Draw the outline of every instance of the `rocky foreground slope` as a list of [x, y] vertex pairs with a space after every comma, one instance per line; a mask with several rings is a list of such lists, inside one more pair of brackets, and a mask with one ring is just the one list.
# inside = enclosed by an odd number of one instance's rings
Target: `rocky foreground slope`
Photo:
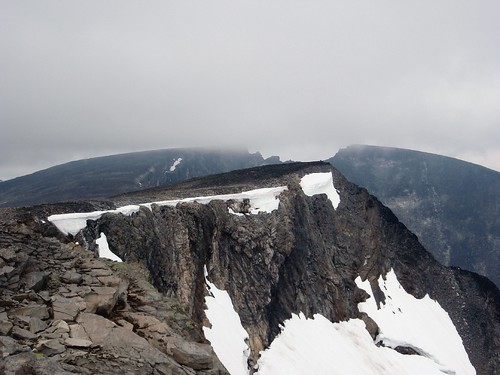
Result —
[[95, 258], [94, 253], [74, 243], [62, 243], [55, 238], [44, 236], [38, 232], [40, 222], [34, 224], [32, 215], [20, 216], [18, 212], [0, 225], [0, 353], [0, 374], [176, 374], [222, 374], [226, 373], [210, 346], [195, 328], [192, 320], [185, 313], [176, 299], [168, 298], [157, 292], [148, 282], [148, 271], [138, 264], [118, 263]]
[[[0, 328], [4, 371], [25, 367], [37, 373], [116, 373], [119, 367], [121, 373], [226, 373], [224, 352], [216, 349], [221, 364], [206, 341], [207, 327], [217, 328], [215, 322], [207, 319], [207, 298], [218, 290], [225, 290], [247, 334], [249, 370], [265, 374], [260, 356], [275, 340], [294, 313], [310, 319], [318, 313], [330, 322], [353, 323], [369, 337], [370, 345], [402, 362], [419, 358], [438, 372], [449, 371], [453, 363], [444, 363], [410, 339], [394, 344], [376, 310], [389, 306], [396, 295], [389, 291], [389, 281], [396, 278], [411, 298], [421, 299], [428, 294], [448, 314], [466, 352], [465, 365], [455, 373], [471, 373], [468, 360], [479, 374], [499, 373], [500, 333], [500, 294], [494, 284], [479, 275], [440, 265], [394, 215], [365, 190], [350, 183], [335, 169], [324, 163], [297, 163], [246, 170], [187, 182], [174, 187], [121, 196], [107, 202], [55, 205], [2, 211]], [[104, 237], [110, 250], [125, 261], [119, 264], [93, 258], [95, 253], [102, 250]], [[313, 183], [303, 183], [311, 175], [330, 176], [330, 190], [323, 181], [318, 182], [327, 194], [319, 194]], [[441, 346], [448, 345], [445, 337], [431, 337]], [[422, 326], [421, 316], [405, 325]], [[404, 308], [397, 307], [391, 314], [405, 316]], [[338, 364], [346, 358], [327, 358], [328, 363]], [[142, 275], [150, 273], [153, 289]], [[264, 187], [265, 198], [254, 191]], [[79, 217], [73, 212], [95, 212]], [[366, 353], [357, 352], [360, 363]], [[139, 205], [155, 200], [161, 203]], [[372, 373], [385, 373], [379, 367]], [[375, 299], [372, 309], [365, 307]], [[66, 217], [51, 215], [69, 213]]]

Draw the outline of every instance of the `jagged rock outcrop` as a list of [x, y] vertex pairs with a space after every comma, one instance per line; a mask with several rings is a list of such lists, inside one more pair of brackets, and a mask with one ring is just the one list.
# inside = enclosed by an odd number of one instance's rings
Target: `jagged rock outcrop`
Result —
[[[207, 204], [187, 203], [171, 207], [153, 205], [151, 209], [143, 208], [130, 216], [106, 214], [96, 221], [90, 222], [81, 239], [91, 246], [101, 232], [106, 234], [111, 249], [124, 260], [142, 262], [151, 272], [154, 285], [164, 294], [176, 297], [200, 330], [204, 323], [203, 300], [206, 293], [203, 268], [206, 264], [209, 279], [222, 289], [227, 290], [249, 336], [249, 343], [252, 350], [251, 361], [256, 361], [260, 351], [267, 347], [279, 332], [279, 326], [294, 313], [302, 312], [309, 317], [318, 312], [332, 321], [341, 321], [350, 318], [363, 318], [375, 336], [377, 326], [358, 310], [357, 303], [366, 300], [366, 293], [353, 283], [357, 276], [370, 280], [373, 290], [378, 288], [377, 279], [393, 268], [406, 291], [419, 298], [427, 294], [438, 301], [449, 314], [462, 338], [472, 363], [481, 375], [498, 372], [500, 345], [499, 290], [487, 279], [474, 274], [442, 266], [424, 249], [413, 234], [406, 229], [388, 209], [366, 191], [348, 182], [338, 171], [323, 163], [313, 163], [264, 168], [258, 181], [252, 180], [257, 170], [249, 170], [233, 174], [231, 188], [254, 188], [256, 183], [265, 186], [287, 185], [288, 189], [281, 194], [279, 209], [270, 213], [255, 215], [235, 215], [228, 212], [231, 202], [213, 201]], [[306, 196], [300, 186], [300, 178], [309, 172], [331, 172], [341, 200], [336, 210], [325, 195]], [[201, 194], [207, 187], [200, 181], [195, 193]], [[225, 181], [229, 176], [222, 175], [219, 181]], [[218, 193], [224, 190], [224, 186], [218, 185]], [[165, 189], [165, 197], [174, 193]], [[132, 194], [128, 203], [135, 201]]]

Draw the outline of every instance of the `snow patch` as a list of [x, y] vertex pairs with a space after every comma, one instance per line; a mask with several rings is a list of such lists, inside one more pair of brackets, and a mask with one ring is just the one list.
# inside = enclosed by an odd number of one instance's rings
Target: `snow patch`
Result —
[[407, 346], [412, 348], [422, 355], [435, 362], [443, 372], [458, 374], [476, 374], [475, 370], [470, 362], [459, 335], [447, 312], [440, 306], [438, 302], [433, 300], [427, 295], [419, 300], [406, 292], [399, 282], [395, 273], [392, 269], [387, 273], [385, 281], [381, 276], [378, 281], [380, 288], [386, 296], [385, 304], [381, 304], [380, 309], [377, 308], [373, 292], [368, 281], [364, 281], [358, 276], [355, 281], [358, 287], [366, 291], [370, 296], [367, 301], [358, 304], [359, 310], [368, 314], [378, 325], [380, 329], [380, 333], [376, 340], [381, 341], [388, 347]]
[[292, 314], [292, 318], [284, 322], [281, 334], [275, 338], [268, 349], [262, 352], [258, 362], [258, 371], [255, 375], [294, 375], [313, 374], [317, 375], [354, 374], [374, 375], [389, 374], [397, 375], [406, 374], [413, 375], [430, 374], [443, 375], [436, 364], [424, 357], [403, 355], [389, 348], [377, 347], [366, 329], [363, 321], [359, 319], [353, 319], [334, 324], [320, 314], [315, 314], [313, 319], [307, 319], [301, 312], [299, 315]]
[[326, 194], [331, 202], [335, 210], [340, 202], [340, 197], [334, 186], [333, 181], [333, 177], [331, 172], [327, 172], [325, 173], [313, 173], [305, 175], [301, 180], [300, 185], [305, 194], [309, 196], [312, 196], [320, 194]]
[[204, 312], [211, 324], [211, 328], [203, 327], [204, 335], [210, 342], [215, 352], [222, 363], [231, 375], [249, 375], [247, 362], [249, 351], [248, 345], [244, 342], [248, 339], [248, 334], [242, 326], [239, 316], [234, 309], [231, 299], [227, 291], [220, 290], [206, 278], [207, 272], [205, 266], [205, 280], [211, 295], [206, 297], [205, 301], [207, 308]]
[[176, 159], [172, 165], [169, 170], [171, 172], [175, 171], [177, 167], [181, 162], [183, 159], [179, 157], [180, 158]]
[[101, 232], [100, 237], [96, 239], [96, 244], [98, 245], [98, 249], [99, 257], [108, 259], [119, 262], [122, 262], [122, 259], [120, 258], [111, 251], [108, 244], [106, 235], [105, 234]]
[[100, 218], [104, 213], [113, 211], [93, 211], [95, 212], [84, 213], [80, 213], [58, 214], [49, 216], [48, 219], [51, 222], [65, 235], [70, 234], [74, 236], [81, 230], [86, 227], [87, 220], [96, 220]]

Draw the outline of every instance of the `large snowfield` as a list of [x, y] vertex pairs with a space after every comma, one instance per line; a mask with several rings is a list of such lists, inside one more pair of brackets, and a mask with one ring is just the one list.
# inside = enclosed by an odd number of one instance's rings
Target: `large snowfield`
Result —
[[[360, 310], [365, 312], [379, 324], [381, 335], [374, 341], [369, 334], [362, 320], [354, 319], [337, 323], [333, 323], [318, 313], [312, 319], [308, 319], [301, 313], [284, 322], [281, 333], [261, 355], [257, 365], [257, 375], [294, 375], [313, 374], [318, 375], [353, 374], [374, 375], [391, 374], [395, 375], [448, 374], [475, 374], [475, 369], [471, 365], [460, 338], [448, 314], [434, 301], [428, 297], [417, 299], [404, 291], [394, 272], [390, 271], [384, 280], [381, 276], [379, 283], [386, 296], [386, 304], [377, 309], [369, 283], [361, 281], [359, 277], [356, 281], [359, 286], [370, 294], [368, 301], [359, 304]], [[227, 293], [219, 290], [207, 280], [213, 296], [206, 299], [208, 309], [206, 313], [212, 327], [204, 331], [222, 362], [232, 374], [249, 374], [244, 361], [247, 356], [247, 347], [244, 341], [248, 336], [243, 328]], [[392, 349], [399, 345], [410, 346], [422, 355], [404, 355]], [[380, 340], [386, 346], [376, 346]]]
[[[281, 333], [274, 339], [269, 348], [262, 352], [256, 368], [258, 375], [331, 374], [419, 374], [450, 374], [461, 375], [476, 374], [469, 360], [461, 339], [448, 315], [437, 302], [427, 297], [417, 299], [405, 291], [398, 281], [393, 270], [377, 281], [385, 296], [385, 302], [377, 307], [369, 282], [356, 278], [356, 284], [370, 295], [368, 301], [358, 304], [359, 310], [369, 315], [379, 325], [380, 333], [374, 342], [361, 319], [356, 319], [335, 323], [318, 314], [309, 319], [301, 313], [284, 322]], [[204, 332], [221, 361], [232, 375], [248, 374], [247, 361], [249, 350], [246, 342], [248, 335], [242, 326], [228, 293], [218, 288], [206, 278], [210, 296], [205, 299], [207, 308], [206, 315], [212, 326], [204, 328]], [[270, 188], [258, 189], [235, 194], [195, 197], [178, 200], [171, 200], [120, 207], [115, 210], [53, 215], [48, 218], [62, 233], [74, 235], [86, 227], [87, 220], [97, 220], [106, 212], [130, 215], [140, 210], [140, 206], [150, 208], [154, 204], [162, 206], [175, 206], [180, 203], [193, 202], [207, 204], [213, 200], [233, 200], [241, 202], [247, 199], [250, 203], [249, 214], [269, 213], [279, 208], [279, 195], [286, 190], [286, 185]], [[300, 186], [306, 195], [326, 194], [335, 209], [341, 200], [333, 184], [332, 173], [310, 173], [301, 179]], [[99, 256], [121, 261], [109, 248], [105, 234], [101, 233], [96, 242], [99, 247]], [[421, 355], [403, 355], [393, 349], [398, 346], [410, 347]], [[181, 161], [180, 157], [172, 166], [173, 171]]]

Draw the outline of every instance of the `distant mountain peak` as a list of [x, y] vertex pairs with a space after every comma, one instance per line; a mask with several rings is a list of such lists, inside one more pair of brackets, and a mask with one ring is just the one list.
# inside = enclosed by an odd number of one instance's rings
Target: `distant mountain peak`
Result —
[[330, 161], [335, 166], [351, 181], [366, 188], [392, 210], [405, 225], [413, 231], [428, 250], [443, 264], [456, 266], [473, 271], [491, 278], [496, 284], [500, 286], [500, 250], [498, 243], [500, 236], [500, 173], [490, 169], [454, 158], [406, 149], [374, 146], [354, 145], [339, 151]]

